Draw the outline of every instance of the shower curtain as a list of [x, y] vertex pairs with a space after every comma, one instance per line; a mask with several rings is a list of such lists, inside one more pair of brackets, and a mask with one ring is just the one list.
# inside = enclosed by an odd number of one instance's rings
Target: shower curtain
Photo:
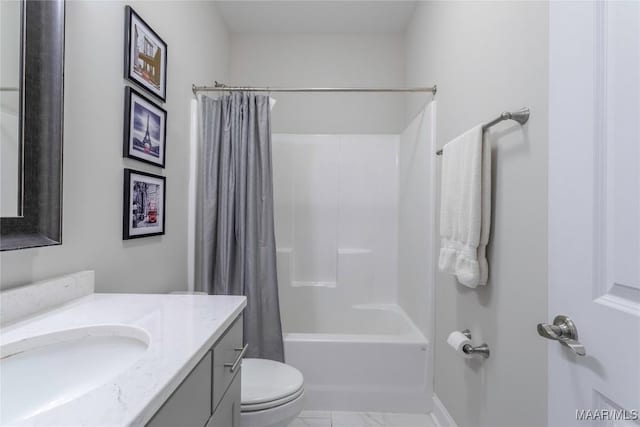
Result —
[[221, 295], [246, 295], [247, 305], [244, 314], [244, 335], [249, 347], [246, 356], [284, 361], [283, 341], [280, 316], [276, 270], [276, 251], [274, 229], [270, 112], [269, 97], [245, 93], [234, 93], [215, 99], [199, 95], [199, 158], [196, 245], [196, 290]]

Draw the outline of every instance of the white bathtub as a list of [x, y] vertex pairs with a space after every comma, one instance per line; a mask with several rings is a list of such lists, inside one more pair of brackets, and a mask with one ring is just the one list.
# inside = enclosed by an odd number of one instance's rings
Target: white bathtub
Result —
[[392, 412], [425, 412], [431, 410], [432, 388], [428, 371], [430, 353], [427, 340], [401, 309], [395, 305], [360, 305], [345, 309], [338, 309], [328, 312], [323, 316], [297, 316], [295, 322], [283, 322], [286, 362], [301, 370], [305, 379], [305, 409], [312, 410], [379, 411]]

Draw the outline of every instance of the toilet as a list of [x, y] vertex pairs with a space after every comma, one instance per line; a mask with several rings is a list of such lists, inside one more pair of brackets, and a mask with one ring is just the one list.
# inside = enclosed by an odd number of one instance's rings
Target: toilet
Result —
[[246, 358], [242, 361], [241, 394], [241, 427], [286, 427], [302, 410], [304, 394], [304, 379], [302, 373], [297, 369], [286, 364], [270, 360]]

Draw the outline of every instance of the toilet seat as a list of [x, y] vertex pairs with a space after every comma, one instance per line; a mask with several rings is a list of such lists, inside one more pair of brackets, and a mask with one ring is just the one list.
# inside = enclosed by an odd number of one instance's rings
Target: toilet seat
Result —
[[295, 394], [288, 396], [275, 400], [257, 404], [241, 404], [241, 412], [252, 412], [276, 408], [294, 400], [301, 396], [305, 392], [302, 388], [295, 393]]
[[304, 393], [303, 384], [304, 380], [302, 374], [295, 368], [285, 364], [271, 360], [243, 358], [242, 366], [241, 389], [241, 412], [248, 412], [262, 411], [282, 406], [300, 397]]

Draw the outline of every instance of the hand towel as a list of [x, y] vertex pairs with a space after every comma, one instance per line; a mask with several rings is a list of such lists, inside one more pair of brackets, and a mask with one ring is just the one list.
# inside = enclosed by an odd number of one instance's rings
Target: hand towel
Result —
[[482, 125], [478, 125], [443, 146], [440, 223], [441, 248], [439, 259], [439, 269], [456, 276], [459, 283], [472, 288], [486, 284], [488, 280], [488, 264], [486, 258], [486, 246], [489, 240], [491, 205], [491, 158], [490, 143], [484, 143]]

